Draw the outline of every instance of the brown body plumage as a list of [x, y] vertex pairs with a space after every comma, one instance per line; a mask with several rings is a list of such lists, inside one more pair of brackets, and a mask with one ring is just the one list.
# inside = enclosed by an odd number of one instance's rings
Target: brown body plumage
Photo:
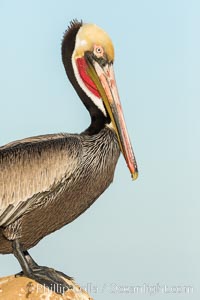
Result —
[[[1, 226], [0, 231], [0, 253], [8, 253], [12, 252], [12, 246], [11, 241], [18, 236], [26, 250], [33, 246], [42, 238], [48, 234], [60, 228], [64, 225], [72, 221], [88, 208], [110, 184], [113, 178], [115, 168], [120, 152], [116, 136], [114, 132], [108, 128], [102, 130], [96, 135], [90, 136], [86, 134], [76, 135], [63, 134], [57, 135], [50, 135], [22, 140], [23, 141], [0, 148], [0, 164], [1, 168], [0, 177], [0, 197], [3, 203], [5, 211], [4, 215], [7, 216], [9, 212], [13, 212], [7, 221], [6, 217], [0, 219]], [[13, 203], [7, 204], [6, 199], [12, 199]], [[17, 204], [19, 208], [16, 211]]]

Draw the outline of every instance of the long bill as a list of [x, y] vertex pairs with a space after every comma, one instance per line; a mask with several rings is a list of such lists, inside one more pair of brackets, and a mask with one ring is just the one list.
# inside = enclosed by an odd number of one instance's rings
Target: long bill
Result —
[[114, 128], [117, 135], [120, 147], [132, 176], [133, 180], [137, 179], [138, 173], [137, 164], [128, 133], [125, 122], [122, 109], [118, 92], [112, 64], [107, 64], [103, 67], [99, 65], [97, 61], [94, 60], [88, 64], [88, 73], [96, 85], [98, 89], [112, 122]]

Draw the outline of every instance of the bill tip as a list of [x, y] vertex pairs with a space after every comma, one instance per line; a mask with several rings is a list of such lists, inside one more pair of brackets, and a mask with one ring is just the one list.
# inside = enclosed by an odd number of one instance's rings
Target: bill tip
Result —
[[138, 178], [138, 171], [134, 171], [131, 175], [132, 179], [135, 180]]

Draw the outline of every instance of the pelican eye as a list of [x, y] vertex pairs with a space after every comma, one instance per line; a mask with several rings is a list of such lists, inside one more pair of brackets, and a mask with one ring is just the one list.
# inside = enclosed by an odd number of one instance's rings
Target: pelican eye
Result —
[[94, 49], [93, 52], [98, 58], [103, 56], [104, 54], [104, 50], [102, 46], [98, 45], [94, 45]]

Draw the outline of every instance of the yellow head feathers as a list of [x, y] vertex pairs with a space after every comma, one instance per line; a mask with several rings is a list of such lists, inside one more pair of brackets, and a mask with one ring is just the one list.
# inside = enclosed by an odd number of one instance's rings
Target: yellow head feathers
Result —
[[85, 51], [93, 51], [95, 45], [99, 45], [102, 46], [106, 54], [109, 61], [113, 61], [114, 59], [114, 48], [111, 40], [107, 33], [96, 25], [94, 24], [84, 24], [80, 29], [78, 32], [76, 39], [76, 43], [74, 53], [74, 57], [76, 58], [84, 56]]

